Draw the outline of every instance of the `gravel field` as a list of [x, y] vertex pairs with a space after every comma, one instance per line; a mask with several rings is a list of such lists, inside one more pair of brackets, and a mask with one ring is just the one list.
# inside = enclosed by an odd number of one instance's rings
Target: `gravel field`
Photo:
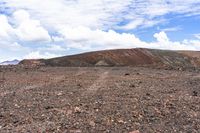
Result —
[[186, 71], [168, 70], [139, 67], [80, 67], [52, 67], [28, 68], [12, 67], [14, 68], [0, 68], [0, 133], [200, 133], [200, 72], [192, 71]]

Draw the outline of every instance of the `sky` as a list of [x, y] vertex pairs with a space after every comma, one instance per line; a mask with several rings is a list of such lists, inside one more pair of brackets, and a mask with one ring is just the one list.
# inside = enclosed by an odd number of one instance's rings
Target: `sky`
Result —
[[165, 49], [172, 50], [193, 50], [200, 51], [200, 0], [172, 0], [0, 0], [0, 61], [19, 59], [19, 60], [26, 59], [49, 58], [60, 56], [75, 54], [91, 51], [110, 49], [139, 48]]

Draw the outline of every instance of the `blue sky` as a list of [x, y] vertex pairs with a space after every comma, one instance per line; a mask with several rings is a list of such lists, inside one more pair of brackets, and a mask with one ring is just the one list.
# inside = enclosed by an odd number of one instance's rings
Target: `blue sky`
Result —
[[42, 0], [1, 0], [0, 5], [0, 61], [18, 59], [22, 59], [49, 58], [66, 55], [75, 54], [83, 52], [108, 49], [131, 48], [135, 48], [139, 47], [146, 48], [180, 50], [196, 50], [200, 51], [200, 0], [185, 0], [184, 2], [181, 0]]

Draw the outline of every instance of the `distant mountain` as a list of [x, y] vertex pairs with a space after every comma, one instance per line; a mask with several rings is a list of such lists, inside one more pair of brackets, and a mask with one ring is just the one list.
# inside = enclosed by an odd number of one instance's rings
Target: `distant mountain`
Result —
[[21, 61], [17, 60], [13, 60], [11, 61], [5, 61], [0, 63], [0, 65], [16, 65]]
[[91, 52], [80, 54], [55, 58], [50, 59], [28, 60], [24, 60], [19, 63], [19, 64], [24, 65], [35, 65], [54, 66], [75, 67], [83, 67], [104, 66], [147, 66], [163, 68], [165, 67], [176, 68], [189, 68], [200, 67], [200, 52], [194, 51], [196, 52], [190, 51], [177, 51], [163, 50], [147, 49], [141, 48], [138, 48], [134, 49], [127, 49], [107, 50], [101, 51]]

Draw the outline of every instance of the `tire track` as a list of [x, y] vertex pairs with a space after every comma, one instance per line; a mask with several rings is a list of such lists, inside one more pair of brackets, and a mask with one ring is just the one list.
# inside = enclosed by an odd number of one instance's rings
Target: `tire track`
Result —
[[106, 71], [102, 73], [101, 73], [98, 79], [90, 86], [86, 89], [86, 94], [95, 94], [98, 90], [104, 86], [105, 86], [106, 80], [108, 77], [109, 73], [110, 72]]

